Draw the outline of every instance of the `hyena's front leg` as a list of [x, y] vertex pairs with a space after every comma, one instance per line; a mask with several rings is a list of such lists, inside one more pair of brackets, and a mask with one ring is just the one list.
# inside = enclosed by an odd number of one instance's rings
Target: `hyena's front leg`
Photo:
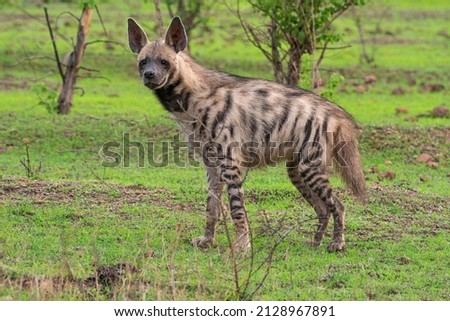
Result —
[[206, 225], [204, 235], [193, 239], [192, 242], [193, 245], [199, 247], [206, 247], [212, 244], [214, 240], [215, 228], [221, 213], [223, 209], [222, 198], [223, 188], [224, 184], [221, 182], [220, 175], [220, 168], [207, 167], [208, 190], [207, 205], [207, 212]]
[[246, 210], [244, 203], [244, 197], [242, 185], [243, 183], [240, 168], [237, 163], [228, 158], [221, 166], [221, 180], [227, 184], [227, 189], [232, 219], [235, 227], [236, 237], [234, 245], [234, 250], [238, 252], [250, 247], [249, 230]]

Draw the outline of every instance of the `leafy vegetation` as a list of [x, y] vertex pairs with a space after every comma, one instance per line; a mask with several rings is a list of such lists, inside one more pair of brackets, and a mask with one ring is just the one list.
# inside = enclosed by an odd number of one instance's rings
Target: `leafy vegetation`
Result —
[[[316, 51], [321, 52], [320, 57], [324, 55], [328, 45], [338, 42], [341, 38], [340, 34], [332, 31], [331, 26], [332, 22], [352, 6], [363, 5], [366, 1], [344, 0], [320, 1], [304, 1], [254, 0], [247, 1], [253, 9], [253, 14], [262, 18], [256, 23], [250, 23], [252, 15], [245, 16], [241, 14], [239, 1], [237, 1], [236, 13], [248, 39], [254, 46], [258, 48], [271, 63], [273, 67], [275, 81], [295, 86], [297, 85], [301, 74], [305, 74], [302, 62], [304, 54], [309, 54], [311, 59]], [[322, 58], [318, 58], [314, 63], [311, 84], [318, 80], [318, 71]]]

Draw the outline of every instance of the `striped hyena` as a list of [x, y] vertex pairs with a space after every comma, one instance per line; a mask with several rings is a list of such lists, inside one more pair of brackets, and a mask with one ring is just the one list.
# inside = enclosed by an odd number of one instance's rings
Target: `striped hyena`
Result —
[[355, 195], [362, 200], [365, 196], [365, 183], [359, 155], [357, 138], [358, 128], [351, 116], [340, 107], [309, 91], [265, 80], [244, 78], [207, 69], [190, 58], [185, 51], [187, 44], [186, 32], [179, 17], [174, 17], [163, 39], [149, 42], [145, 33], [133, 19], [128, 19], [128, 33], [130, 49], [138, 55], [137, 66], [144, 85], [154, 92], [164, 107], [173, 115], [188, 138], [191, 146], [203, 157], [208, 177], [207, 216], [204, 235], [194, 239], [193, 245], [203, 247], [210, 245], [214, 239], [215, 227], [222, 209], [222, 192], [226, 184], [231, 214], [236, 230], [235, 250], [239, 250], [250, 246], [248, 222], [244, 204], [243, 179], [243, 169], [285, 160], [289, 179], [317, 213], [319, 225], [314, 237], [314, 244], [320, 245], [332, 214], [334, 221], [334, 235], [328, 250], [341, 250], [344, 246], [344, 207], [333, 192], [327, 177], [326, 166], [332, 163]]

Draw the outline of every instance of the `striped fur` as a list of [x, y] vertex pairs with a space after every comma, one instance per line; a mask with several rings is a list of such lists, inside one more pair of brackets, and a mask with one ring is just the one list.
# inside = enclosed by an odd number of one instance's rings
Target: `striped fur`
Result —
[[180, 18], [174, 17], [164, 39], [148, 42], [144, 32], [134, 20], [129, 19], [129, 41], [131, 49], [138, 54], [138, 68], [145, 85], [154, 91], [161, 103], [175, 118], [197, 152], [202, 155], [207, 169], [209, 191], [207, 201], [207, 222], [204, 235], [192, 240], [195, 246], [205, 247], [213, 243], [215, 227], [222, 209], [222, 193], [226, 185], [232, 218], [235, 225], [236, 234], [235, 249], [239, 250], [250, 246], [249, 233], [243, 188], [243, 172], [245, 168], [263, 166], [282, 161], [286, 162], [289, 178], [318, 215], [319, 226], [314, 239], [315, 244], [321, 244], [330, 216], [334, 218], [334, 235], [328, 250], [341, 250], [344, 246], [344, 207], [333, 192], [327, 177], [326, 166], [334, 162], [335, 167], [356, 197], [365, 199], [365, 187], [358, 149], [357, 135], [358, 129], [352, 117], [340, 107], [308, 91], [260, 79], [244, 78], [210, 70], [198, 64], [184, 52], [187, 40]]

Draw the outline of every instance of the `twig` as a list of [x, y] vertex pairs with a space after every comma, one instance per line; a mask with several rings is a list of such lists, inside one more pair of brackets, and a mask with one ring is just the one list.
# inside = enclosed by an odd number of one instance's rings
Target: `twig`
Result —
[[318, 70], [321, 63], [324, 58], [325, 54], [325, 51], [329, 49], [328, 48], [329, 40], [327, 40], [324, 45], [321, 49], [321, 53], [318, 59], [317, 60], [314, 68]]
[[118, 189], [104, 180], [104, 178], [102, 178], [96, 173], [95, 172], [91, 166], [90, 167], [86, 161], [83, 161], [83, 165], [90, 171], [93, 176], [103, 184], [109, 188], [114, 191], [119, 195], [121, 195], [122, 194], [119, 189]]
[[23, 83], [19, 84], [10, 83], [12, 82], [10, 81], [1, 81], [0, 79], [0, 85], [8, 86], [13, 87], [19, 88], [23, 88], [24, 84]]
[[96, 12], [99, 18], [104, 31], [106, 37], [107, 36], [108, 38], [108, 33], [103, 21], [103, 19], [101, 15], [97, 5], [95, 5]]
[[327, 51], [330, 50], [337, 50], [346, 49], [352, 47], [352, 45], [343, 45], [345, 46], [333, 47], [324, 46], [322, 47], [316, 47], [316, 49], [321, 50], [326, 49]]
[[[20, 11], [28, 17], [36, 21], [45, 26], [46, 26], [46, 23], [42, 21], [42, 19], [38, 16], [36, 16], [30, 13], [22, 7], [18, 5], [14, 5], [14, 8], [18, 9]], [[55, 30], [56, 35], [60, 37], [62, 39], [66, 41], [68, 41], [67, 37]]]
[[[33, 75], [36, 76], [36, 72], [34, 67], [32, 63], [31, 62], [30, 56], [27, 53], [23, 45], [22, 44], [21, 48], [27, 60], [27, 63], [28, 61], [30, 67], [33, 72]], [[21, 64], [20, 62], [16, 64]]]
[[[27, 60], [30, 61], [38, 59], [45, 59], [49, 60], [56, 61], [55, 58], [47, 56], [27, 56]], [[80, 66], [79, 69], [84, 70], [90, 72], [100, 72], [100, 70], [86, 67]], [[9, 68], [12, 68], [21, 64], [21, 62], [16, 63], [11, 65], [8, 65]], [[61, 61], [61, 65], [65, 67], [69, 66], [63, 62], [62, 63]]]
[[78, 90], [80, 90], [81, 93], [80, 94], [81, 97], [84, 96], [85, 92], [84, 88], [80, 87], [76, 87], [73, 89]]
[[223, 214], [223, 209], [221, 205], [220, 210], [220, 215], [223, 217], [225, 233], [227, 238], [228, 243], [230, 247], [230, 251], [231, 259], [233, 267], [233, 279], [235, 287], [235, 292], [236, 296], [240, 299], [241, 295], [239, 277], [239, 270], [238, 268], [236, 255], [232, 239], [231, 238], [230, 232], [227, 225], [227, 217], [224, 212]]
[[172, 294], [172, 300], [176, 300], [177, 298], [177, 293], [175, 269], [175, 260], [176, 248], [179, 241], [180, 235], [182, 235], [182, 227], [179, 223], [178, 225], [177, 223], [175, 236], [172, 240], [170, 244], [169, 250], [171, 254], [170, 253], [169, 262], [167, 266], [167, 267], [169, 271], [169, 278], [170, 286]]
[[344, 13], [347, 9], [355, 4], [355, 1], [353, 0], [349, 0], [342, 5], [337, 12], [335, 12], [333, 17], [325, 24], [319, 29], [318, 33], [320, 34], [325, 30], [327, 30], [336, 19]]
[[[246, 213], [246, 217], [249, 231], [249, 235], [251, 244], [250, 251], [250, 259], [249, 270], [246, 279], [244, 280], [242, 293], [245, 294], [247, 291], [249, 287], [252, 273], [254, 266], [254, 260], [255, 256], [253, 240], [253, 230], [252, 230], [250, 222], [248, 218], [247, 211]], [[244, 185], [248, 175], [249, 169], [245, 172], [245, 175], [242, 181], [242, 185]]]
[[86, 42], [85, 45], [86, 46], [93, 44], [100, 43], [109, 43], [118, 45], [122, 47], [123, 48], [124, 48], [124, 44], [120, 42], [111, 40], [93, 40], [95, 41]]
[[[279, 239], [273, 244], [267, 256], [262, 263], [255, 268], [251, 270], [251, 273], [249, 273], [248, 279], [251, 279], [258, 271], [262, 269], [265, 264], [267, 264], [264, 274], [252, 292], [243, 298], [245, 300], [251, 300], [256, 293], [264, 284], [270, 272], [275, 252], [278, 247], [286, 238], [292, 231], [296, 229], [304, 223], [318, 218], [314, 216], [298, 222], [296, 225], [290, 228], [286, 231], [280, 235]], [[273, 235], [279, 234], [277, 233], [282, 230], [283, 226], [282, 223], [277, 230], [273, 232]]]
[[234, 14], [239, 20], [240, 24], [244, 31], [246, 37], [248, 41], [250, 41], [255, 47], [259, 49], [270, 62], [272, 62], [272, 57], [270, 53], [266, 50], [265, 50], [261, 44], [260, 38], [257, 35], [253, 29], [250, 25], [245, 23], [241, 15], [240, 8], [240, 4], [239, 0], [237, 2], [237, 7], [236, 12], [233, 11], [227, 6], [230, 11], [234, 13]]
[[109, 78], [102, 76], [78, 76], [78, 78], [82, 78], [87, 79], [85, 78], [92, 79], [102, 79], [107, 81], [108, 82], [112, 82]]
[[59, 31], [58, 30], [58, 24], [59, 20], [62, 16], [66, 14], [77, 20], [79, 23], [79, 18], [72, 13], [68, 11], [65, 11], [61, 13], [56, 17], [55, 22], [55, 32]]
[[54, 52], [55, 57], [59, 73], [61, 77], [63, 85], [65, 82], [65, 76], [60, 63], [59, 56], [56, 44], [50, 22], [48, 14], [47, 7], [44, 7], [44, 9], [47, 25], [50, 35]]
[[362, 50], [361, 54], [360, 55], [360, 62], [364, 61], [369, 64], [373, 62], [372, 58], [367, 54], [366, 45], [366, 40], [364, 39], [364, 35], [363, 28], [361, 22], [361, 18], [356, 11], [355, 7], [353, 5], [352, 10], [352, 12], [356, 27], [357, 27], [360, 42]]

